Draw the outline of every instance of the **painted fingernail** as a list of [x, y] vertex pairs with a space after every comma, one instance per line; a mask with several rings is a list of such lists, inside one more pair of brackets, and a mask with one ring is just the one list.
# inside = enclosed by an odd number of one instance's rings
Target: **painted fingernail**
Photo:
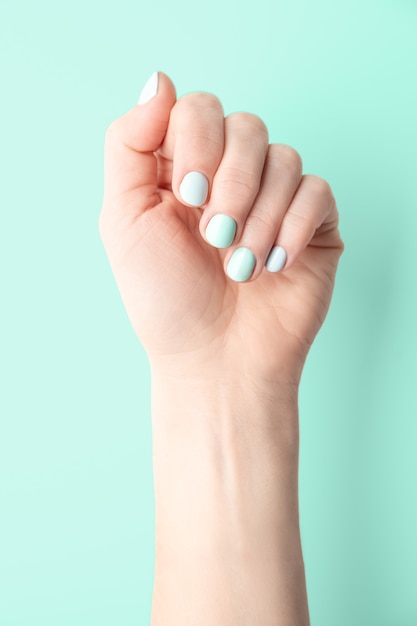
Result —
[[184, 202], [190, 205], [198, 207], [203, 205], [207, 199], [208, 191], [208, 180], [202, 173], [195, 171], [191, 171], [185, 175], [180, 185], [179, 192]]
[[227, 275], [234, 281], [241, 282], [248, 280], [253, 272], [256, 262], [256, 258], [252, 251], [244, 247], [240, 247], [234, 251], [228, 263], [226, 271]]
[[234, 219], [227, 215], [223, 214], [215, 214], [210, 220], [206, 228], [205, 235], [208, 242], [213, 246], [217, 248], [226, 248], [232, 244], [236, 233], [237, 225]]
[[265, 265], [266, 269], [271, 272], [278, 272], [283, 269], [287, 259], [287, 254], [285, 250], [280, 246], [274, 246], [270, 252], [267, 258]]
[[141, 93], [139, 97], [138, 104], [145, 104], [150, 100], [157, 94], [158, 88], [158, 72], [154, 72], [148, 80], [143, 88]]

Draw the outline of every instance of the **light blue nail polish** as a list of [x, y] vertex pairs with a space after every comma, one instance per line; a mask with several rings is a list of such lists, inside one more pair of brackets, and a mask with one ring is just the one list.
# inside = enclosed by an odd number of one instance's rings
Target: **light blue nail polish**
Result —
[[181, 197], [184, 201], [187, 204], [198, 207], [202, 206], [206, 202], [209, 184], [205, 175], [200, 172], [192, 171], [185, 175], [180, 185], [179, 190]]
[[229, 216], [222, 214], [216, 214], [210, 220], [206, 228], [205, 235], [208, 242], [213, 246], [217, 248], [226, 248], [231, 245], [235, 236], [237, 225], [234, 219]]
[[252, 251], [244, 247], [240, 247], [234, 251], [228, 263], [226, 271], [227, 275], [233, 280], [239, 282], [243, 282], [249, 279], [254, 269], [256, 262], [256, 258]]
[[266, 269], [271, 272], [279, 272], [283, 268], [285, 264], [287, 259], [287, 255], [285, 250], [280, 246], [273, 247], [268, 256], [265, 265]]

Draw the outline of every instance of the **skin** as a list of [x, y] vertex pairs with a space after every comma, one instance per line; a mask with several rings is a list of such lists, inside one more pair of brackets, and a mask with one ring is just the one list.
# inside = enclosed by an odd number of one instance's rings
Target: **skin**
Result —
[[[289, 146], [269, 143], [267, 127], [256, 115], [241, 113], [225, 116], [219, 99], [207, 93], [192, 93], [177, 100], [174, 85], [166, 75], [158, 73], [158, 93], [145, 104], [137, 105], [107, 128], [105, 151], [105, 188], [99, 229], [129, 318], [148, 355], [152, 373], [152, 408], [156, 522], [156, 554], [152, 625], [245, 626], [251, 624], [305, 626], [309, 621], [299, 529], [297, 482], [298, 460], [298, 388], [306, 355], [326, 315], [330, 303], [338, 261], [343, 250], [335, 200], [327, 181], [302, 173], [301, 157]], [[219, 212], [232, 216], [239, 226], [231, 247], [220, 251], [206, 242], [204, 231], [211, 217]], [[204, 172], [209, 182], [209, 198], [202, 208], [186, 205], [178, 189], [188, 171]], [[234, 250], [242, 245], [254, 251], [257, 261], [250, 279], [242, 284], [232, 281], [224, 272]], [[263, 268], [270, 249], [277, 244], [287, 250], [287, 263], [280, 273], [272, 273]]]

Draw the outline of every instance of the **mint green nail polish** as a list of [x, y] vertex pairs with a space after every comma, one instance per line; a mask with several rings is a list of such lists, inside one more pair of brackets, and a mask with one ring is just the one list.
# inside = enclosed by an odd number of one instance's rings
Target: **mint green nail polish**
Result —
[[240, 247], [235, 250], [228, 263], [226, 271], [227, 275], [233, 280], [239, 282], [243, 282], [250, 278], [256, 263], [256, 258], [252, 251], [244, 247]]
[[217, 248], [226, 248], [231, 245], [235, 236], [237, 225], [234, 219], [227, 215], [221, 214], [216, 214], [210, 220], [206, 228], [205, 235], [208, 242], [213, 246]]

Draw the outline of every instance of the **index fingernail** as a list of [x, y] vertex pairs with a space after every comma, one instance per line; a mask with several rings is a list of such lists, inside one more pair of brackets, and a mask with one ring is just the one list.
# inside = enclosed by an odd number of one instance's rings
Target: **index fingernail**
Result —
[[206, 201], [208, 193], [208, 181], [205, 175], [200, 172], [192, 171], [186, 174], [183, 179], [179, 188], [179, 190], [181, 197], [187, 204], [198, 207], [202, 206]]

